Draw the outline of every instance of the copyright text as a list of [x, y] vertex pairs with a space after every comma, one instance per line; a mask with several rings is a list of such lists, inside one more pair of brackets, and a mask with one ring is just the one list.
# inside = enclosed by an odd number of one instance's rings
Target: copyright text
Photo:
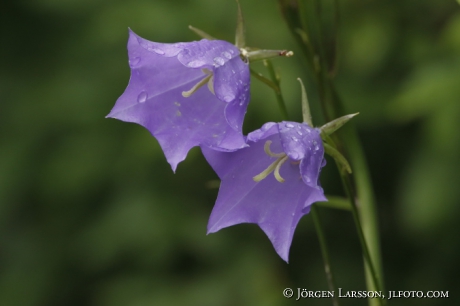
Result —
[[449, 291], [390, 291], [386, 292], [380, 291], [361, 291], [345, 290], [339, 287], [337, 291], [326, 291], [310, 290], [302, 288], [291, 289], [286, 287], [283, 291], [283, 296], [287, 298], [291, 298], [295, 297], [296, 300], [308, 298], [331, 298], [335, 297], [342, 298], [376, 298], [383, 299], [412, 298], [449, 298]]

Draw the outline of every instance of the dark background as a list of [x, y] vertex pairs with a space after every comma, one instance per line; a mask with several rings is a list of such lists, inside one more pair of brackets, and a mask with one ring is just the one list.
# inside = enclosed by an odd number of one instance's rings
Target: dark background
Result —
[[[173, 175], [156, 140], [141, 126], [104, 118], [126, 87], [129, 77], [126, 46], [129, 27], [144, 38], [159, 42], [191, 41], [198, 38], [186, 28], [190, 24], [218, 38], [233, 41], [237, 6], [233, 0], [133, 0], [129, 1], [81, 0], [10, 0], [2, 3], [0, 11], [0, 305], [101, 305], [332, 305], [328, 299], [288, 300], [281, 295], [285, 287], [328, 290], [319, 246], [310, 216], [303, 217], [296, 231], [288, 265], [280, 259], [261, 230], [254, 225], [238, 225], [206, 237], [206, 225], [218, 190], [209, 186], [217, 178], [196, 147]], [[389, 305], [458, 305], [459, 301], [460, 162], [460, 7], [455, 0], [392, 0], [341, 0], [340, 66], [336, 84], [349, 112], [361, 112], [355, 119], [368, 160], [377, 199], [386, 290], [449, 290], [449, 299], [402, 299], [389, 301]], [[280, 14], [276, 1], [241, 0], [247, 26], [247, 43], [252, 46], [271, 49], [292, 49], [298, 56], [273, 61], [282, 76], [282, 89], [291, 116], [300, 121], [300, 91], [296, 77], [302, 77], [308, 89], [316, 123], [323, 124], [316, 92], [301, 55]], [[345, 290], [365, 290], [361, 252], [351, 213], [323, 208], [319, 211], [326, 230], [337, 285]], [[273, 91], [254, 79], [251, 88], [252, 99], [245, 122], [245, 133], [258, 128], [265, 122], [280, 120]], [[342, 189], [333, 163], [329, 162], [322, 175], [322, 184], [327, 194], [342, 195]], [[341, 305], [367, 305], [366, 301], [340, 299]], [[252, 68], [266, 74], [264, 66], [256, 63]]]

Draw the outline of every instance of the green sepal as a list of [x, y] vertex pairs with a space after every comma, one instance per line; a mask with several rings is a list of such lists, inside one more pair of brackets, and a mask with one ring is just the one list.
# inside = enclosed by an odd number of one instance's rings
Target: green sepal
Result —
[[257, 50], [253, 51], [250, 51], [245, 54], [251, 63], [252, 62], [260, 60], [264, 60], [282, 56], [286, 57], [290, 57], [294, 55], [295, 54], [291, 51], [285, 50]]
[[189, 24], [189, 29], [202, 38], [210, 40], [214, 40], [217, 39], [212, 36], [201, 30], [190, 25]]
[[235, 38], [235, 46], [238, 48], [243, 48], [246, 46], [245, 39], [245, 28], [243, 16], [242, 11], [240, 4], [238, 0], [236, 0], [238, 8], [237, 20], [237, 24]]
[[346, 115], [333, 120], [327, 123], [320, 128], [321, 132], [327, 135], [330, 135], [340, 128], [350, 120], [350, 119], [359, 114], [359, 111], [358, 113]]
[[299, 78], [296, 79], [300, 82], [301, 87], [302, 113], [303, 117], [303, 121], [309, 125], [311, 127], [313, 127], [312, 119], [309, 105], [308, 98], [305, 88], [301, 79]]
[[330, 155], [336, 162], [340, 168], [344, 171], [348, 172], [350, 175], [352, 172], [351, 168], [345, 157], [336, 149], [327, 143], [323, 142], [324, 149], [326, 154]]

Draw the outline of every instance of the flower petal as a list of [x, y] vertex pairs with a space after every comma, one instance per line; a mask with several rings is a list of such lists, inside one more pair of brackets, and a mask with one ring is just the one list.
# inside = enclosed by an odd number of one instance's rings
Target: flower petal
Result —
[[216, 96], [221, 100], [228, 103], [225, 112], [228, 122], [236, 131], [241, 127], [250, 97], [249, 87], [250, 81], [250, 74], [248, 65], [241, 60], [239, 56], [230, 60], [223, 66], [218, 67], [214, 71], [214, 88]]
[[[226, 158], [223, 158], [228, 155], [214, 154], [206, 154], [205, 156], [208, 162], [212, 167], [216, 173], [221, 180], [232, 169], [228, 163]], [[269, 136], [278, 133], [278, 128], [276, 123], [267, 123], [262, 126], [262, 128], [254, 131], [248, 134], [247, 140], [252, 142], [256, 142]], [[205, 152], [202, 146], [203, 153]]]
[[225, 41], [219, 40], [213, 40], [201, 39], [203, 40], [187, 43], [183, 43], [183, 48], [178, 55], [178, 60], [185, 66], [192, 68], [208, 68], [209, 70], [223, 66], [226, 66], [228, 61], [232, 60], [235, 58], [239, 59], [239, 50], [233, 45]]
[[241, 223], [256, 223], [266, 233], [280, 257], [287, 262], [290, 247], [295, 229], [301, 217], [309, 212], [309, 208], [312, 203], [325, 200], [323, 192], [304, 184], [299, 172], [299, 166], [288, 161], [280, 167], [280, 175], [285, 179], [285, 183], [278, 182], [273, 175], [269, 175], [258, 183], [254, 181], [253, 177], [265, 170], [276, 159], [265, 154], [264, 147], [266, 140], [272, 141], [271, 150], [277, 153], [283, 151], [280, 139], [277, 133], [278, 128], [277, 124], [266, 124], [263, 129], [258, 130], [248, 135], [249, 147], [233, 152], [225, 153], [202, 148], [204, 156], [222, 180], [219, 194], [208, 223], [208, 233], [212, 233], [229, 226]]
[[[201, 67], [214, 67], [209, 61], [209, 57], [217, 50], [223, 49], [227, 50], [230, 44], [222, 41], [205, 41], [187, 43], [167, 44], [153, 43], [138, 36], [130, 30], [128, 49], [131, 72], [131, 77], [127, 88], [117, 101], [108, 117], [116, 118], [124, 121], [137, 123], [147, 128], [159, 142], [167, 159], [174, 171], [180, 161], [184, 160], [190, 148], [200, 145], [223, 151], [235, 150], [246, 146], [245, 140], [242, 134], [242, 120], [246, 109], [240, 111], [244, 114], [238, 116], [239, 128], [236, 129], [229, 125], [224, 109], [229, 105], [212, 94], [206, 86], [201, 87], [189, 97], [183, 97], [181, 92], [189, 90], [206, 75], [200, 68], [188, 68], [184, 63], [189, 65], [204, 52], [206, 61]], [[216, 50], [210, 52], [214, 46]], [[189, 55], [194, 52], [195, 56]]]
[[318, 188], [322, 190], [319, 183], [319, 177], [321, 168], [325, 165], [324, 150], [319, 129], [313, 128], [304, 123], [288, 122], [281, 122], [279, 125], [281, 142], [284, 150], [289, 157], [295, 160], [300, 160], [300, 172], [305, 183], [306, 184], [314, 188]]
[[318, 144], [321, 143], [321, 145], [314, 145], [311, 151], [308, 152], [305, 158], [301, 160], [300, 167], [300, 173], [305, 184], [322, 191], [322, 187], [321, 187], [319, 179], [321, 170], [326, 164], [326, 160], [324, 157], [324, 149], [321, 140], [319, 140]]
[[312, 146], [312, 141], [316, 139], [318, 135], [317, 131], [313, 128], [304, 123], [291, 122], [287, 121], [284, 121], [278, 124], [280, 135], [281, 140], [284, 150], [289, 157], [295, 160], [299, 160], [303, 159]]

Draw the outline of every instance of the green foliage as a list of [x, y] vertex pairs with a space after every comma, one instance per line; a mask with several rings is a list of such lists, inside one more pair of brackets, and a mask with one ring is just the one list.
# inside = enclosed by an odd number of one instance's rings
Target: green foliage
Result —
[[[250, 225], [230, 228], [206, 237], [206, 223], [218, 190], [205, 188], [216, 178], [198, 150], [193, 150], [173, 175], [156, 141], [141, 127], [104, 118], [129, 81], [126, 44], [128, 26], [149, 40], [165, 42], [189, 41], [198, 38], [187, 28], [190, 23], [216, 37], [233, 41], [237, 6], [233, 1], [196, 0], [70, 1], [7, 1], [0, 12], [2, 43], [0, 54], [3, 60], [0, 74], [0, 305], [288, 305], [300, 303], [281, 297], [285, 287], [327, 290], [318, 243], [309, 216], [302, 220], [294, 238], [289, 266], [280, 260], [261, 231]], [[371, 168], [381, 220], [383, 255], [388, 290], [450, 290], [453, 297], [458, 284], [458, 219], [460, 135], [457, 127], [460, 116], [460, 10], [454, 1], [402, 1], [340, 1], [337, 84], [348, 113], [361, 112], [356, 118]], [[306, 69], [307, 64], [289, 32], [275, 2], [241, 1], [247, 29], [247, 44], [256, 47], [294, 50], [295, 57], [272, 61], [280, 73], [283, 94], [292, 117], [301, 120], [300, 92], [296, 78], [301, 77], [306, 85], [315, 122], [320, 125], [318, 98]], [[339, 287], [351, 290], [363, 290], [361, 255], [350, 214], [325, 208], [321, 212], [331, 250], [331, 260]], [[245, 132], [259, 127], [263, 122], [279, 120], [274, 95], [254, 78]], [[321, 181], [327, 193], [340, 195], [340, 183], [332, 167], [326, 167]], [[391, 305], [452, 305], [452, 299], [397, 300]], [[365, 301], [341, 299], [341, 305], [366, 305]], [[309, 305], [329, 305], [329, 300], [307, 300]], [[264, 66], [255, 64], [252, 68], [265, 74]]]

